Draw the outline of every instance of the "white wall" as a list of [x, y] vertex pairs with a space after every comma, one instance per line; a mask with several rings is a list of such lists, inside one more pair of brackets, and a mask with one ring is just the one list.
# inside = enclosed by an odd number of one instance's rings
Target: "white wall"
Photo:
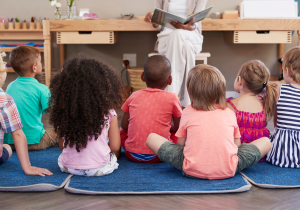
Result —
[[[246, 61], [252, 59], [261, 59], [271, 71], [273, 75], [278, 75], [278, 63], [277, 65], [278, 48], [276, 44], [260, 45], [241, 45], [226, 43], [223, 38], [223, 32], [203, 32], [204, 40], [203, 51], [212, 53], [212, 56], [208, 61], [209, 64], [215, 66], [221, 70], [227, 81], [227, 90], [233, 91], [233, 83], [239, 68]], [[156, 40], [156, 32], [122, 32], [120, 35], [120, 41], [113, 45], [68, 45], [66, 48], [66, 57], [69, 57], [79, 52], [84, 52], [88, 55], [98, 58], [108, 63], [120, 71], [122, 70], [122, 61], [123, 53], [137, 53], [137, 63], [138, 67], [142, 67], [148, 53], [153, 51], [154, 44]], [[154, 0], [77, 0], [77, 8], [90, 8], [90, 12], [97, 13], [101, 19], [111, 19], [120, 18], [120, 13], [124, 14], [133, 13], [137, 16], [141, 16], [154, 9]], [[53, 19], [54, 15], [54, 7], [51, 7], [48, 0], [0, 0], [0, 16], [6, 17], [18, 17], [22, 20], [26, 18], [28, 22], [31, 16], [44, 17]], [[235, 9], [240, 4], [241, 0], [208, 0], [207, 6], [214, 5], [213, 12], [217, 11], [221, 12], [225, 10]], [[57, 45], [53, 43], [53, 63], [54, 68], [59, 68], [58, 57], [58, 52]], [[287, 48], [297, 45], [297, 39], [296, 34], [294, 34], [293, 44], [285, 46]], [[66, 15], [66, 2], [62, 0], [63, 6], [61, 10], [63, 15]], [[7, 84], [16, 77], [11, 74], [8, 78]], [[19, 40], [14, 43], [21, 43]], [[0, 41], [1, 44], [5, 41]]]

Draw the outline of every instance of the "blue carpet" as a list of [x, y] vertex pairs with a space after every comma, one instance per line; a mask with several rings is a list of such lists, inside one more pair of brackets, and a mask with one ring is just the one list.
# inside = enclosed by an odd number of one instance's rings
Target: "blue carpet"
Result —
[[260, 162], [255, 165], [249, 168], [243, 170], [242, 172], [250, 182], [260, 187], [267, 188], [291, 188], [300, 187], [300, 169], [285, 168], [281, 168], [277, 166], [271, 165], [270, 163], [264, 162]]
[[244, 180], [240, 174], [239, 174], [232, 178], [223, 180], [209, 180], [195, 179], [184, 177], [179, 170], [166, 163], [158, 163], [150, 164], [136, 163], [128, 161], [122, 153], [122, 157], [118, 160], [119, 168], [109, 175], [101, 177], [91, 177], [73, 176], [70, 181], [69, 185], [67, 184], [64, 188], [69, 192], [83, 194], [188, 194], [211, 193], [218, 193], [239, 192], [248, 191], [252, 186]]
[[[29, 155], [32, 166], [46, 168], [54, 174], [51, 176], [47, 176], [43, 177], [39, 176], [26, 176], [23, 171], [15, 151], [10, 159], [5, 163], [0, 166], [0, 191], [50, 191], [58, 189], [63, 187], [63, 183], [65, 182], [69, 175], [60, 171], [57, 162], [58, 158], [62, 151], [57, 147], [53, 148], [49, 148], [45, 150], [37, 151], [30, 151]], [[24, 186], [30, 186], [32, 187], [22, 187]], [[33, 187], [32, 185], [37, 185]]]

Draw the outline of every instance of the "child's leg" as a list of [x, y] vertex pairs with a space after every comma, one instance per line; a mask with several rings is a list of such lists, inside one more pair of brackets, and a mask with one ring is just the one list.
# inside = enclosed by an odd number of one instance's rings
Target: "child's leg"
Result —
[[183, 173], [182, 167], [184, 158], [183, 149], [184, 147], [180, 145], [175, 144], [160, 136], [156, 134], [153, 133], [148, 136], [146, 143], [149, 148], [163, 161], [168, 163], [175, 167], [177, 169], [182, 171]]
[[55, 133], [54, 128], [50, 128], [46, 130], [39, 144], [28, 145], [28, 150], [43, 150], [57, 144], [59, 144], [59, 139], [57, 134]]
[[2, 156], [0, 158], [0, 165], [7, 161], [11, 156], [12, 155], [12, 151], [11, 147], [7, 144], [5, 144], [3, 145], [3, 149]]
[[244, 169], [249, 167], [255, 164], [264, 156], [269, 152], [271, 148], [271, 144], [269, 139], [267, 137], [263, 137], [248, 144], [249, 143], [243, 143], [243, 144], [239, 146], [237, 155], [238, 157], [238, 163], [236, 171], [236, 174]]
[[260, 151], [261, 155], [261, 157], [263, 157], [271, 150], [272, 146], [272, 145], [269, 138], [265, 137], [263, 137], [261, 138], [256, 140], [250, 143], [250, 144], [254, 144]]

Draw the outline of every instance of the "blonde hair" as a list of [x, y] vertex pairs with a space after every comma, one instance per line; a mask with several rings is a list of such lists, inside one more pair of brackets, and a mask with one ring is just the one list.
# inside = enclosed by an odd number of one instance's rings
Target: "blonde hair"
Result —
[[268, 120], [273, 117], [275, 104], [276, 100], [276, 89], [272, 86], [267, 84], [270, 78], [270, 74], [269, 70], [265, 65], [264, 63], [258, 60], [252, 60], [243, 64], [239, 71], [238, 76], [240, 76], [244, 81], [246, 86], [253, 94], [258, 95], [262, 93], [265, 87], [266, 89], [263, 99], [263, 104], [265, 108], [265, 115]]
[[187, 88], [191, 101], [191, 105], [194, 109], [199, 110], [210, 111], [216, 109], [215, 104], [218, 104], [218, 108], [226, 109], [226, 81], [224, 77], [220, 71], [216, 68], [212, 66], [202, 64], [196, 66], [192, 69], [190, 71], [188, 75], [187, 84]]
[[289, 74], [292, 79], [297, 83], [300, 83], [300, 48], [299, 46], [291, 48], [284, 56], [283, 59], [283, 63], [282, 67], [283, 71], [286, 71], [286, 67], [289, 71]]

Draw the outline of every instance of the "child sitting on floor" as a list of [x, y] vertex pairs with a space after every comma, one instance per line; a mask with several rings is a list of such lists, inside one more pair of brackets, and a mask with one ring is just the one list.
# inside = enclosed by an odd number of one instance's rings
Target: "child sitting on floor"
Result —
[[[249, 143], [262, 137], [269, 137], [270, 133], [266, 127], [267, 125], [267, 121], [273, 117], [274, 111], [274, 106], [276, 93], [276, 89], [270, 85], [268, 83], [270, 77], [270, 73], [268, 69], [265, 64], [260, 61], [256, 60], [252, 60], [247, 62], [243, 64], [238, 74], [234, 84], [235, 91], [241, 95], [235, 99], [230, 98], [226, 101], [228, 102], [227, 106], [235, 112], [237, 118], [237, 122], [239, 126], [239, 130], [241, 134], [241, 143]], [[265, 161], [265, 157], [264, 157], [259, 161]], [[261, 95], [265, 89], [263, 97]]]
[[[41, 120], [42, 116], [48, 109], [48, 102], [50, 95], [50, 91], [48, 87], [40, 83], [35, 79], [36, 75], [40, 75], [42, 71], [41, 56], [39, 50], [30, 46], [21, 46], [14, 49], [10, 54], [10, 61], [13, 68], [19, 77], [8, 85], [7, 89], [7, 93], [11, 95], [15, 101], [23, 124], [23, 131], [27, 139], [28, 150], [42, 150], [52, 146], [58, 143], [58, 138], [53, 128], [45, 130]], [[12, 148], [15, 148], [11, 134], [5, 136], [5, 143], [11, 144]]]
[[[141, 79], [147, 83], [147, 89], [137, 91], [130, 96], [125, 103], [122, 108], [124, 112], [122, 120], [121, 141], [122, 147], [124, 148], [127, 159], [136, 162], [150, 163], [161, 162], [161, 160], [146, 146], [146, 140], [149, 134], [154, 132], [157, 133], [170, 141], [176, 141], [176, 138], [172, 137], [170, 132], [175, 133], [178, 129], [182, 111], [178, 97], [175, 94], [164, 91], [165, 88], [172, 83], [171, 66], [167, 58], [157, 55], [159, 56], [153, 56], [147, 59], [144, 65], [144, 71], [141, 76]], [[170, 123], [173, 117], [173, 124]]]
[[120, 79], [112, 68], [104, 64], [93, 59], [89, 59], [80, 55], [75, 58], [70, 60], [64, 64], [62, 72], [55, 76], [51, 81], [50, 87], [52, 94], [49, 102], [53, 105], [50, 117], [50, 122], [53, 123], [55, 130], [61, 138], [59, 142], [62, 153], [59, 157], [58, 162], [61, 171], [75, 175], [88, 176], [101, 176], [109, 174], [118, 168], [117, 157], [113, 152], [120, 152], [120, 136], [118, 124], [117, 115], [114, 109], [122, 104], [122, 85]]
[[219, 70], [214, 67], [206, 65], [198, 65], [189, 72], [187, 82], [187, 88], [191, 100], [191, 104], [183, 110], [180, 126], [176, 134], [178, 138], [177, 144], [168, 141], [163, 137], [154, 133], [150, 134], [147, 140], [147, 145], [161, 160], [166, 162], [181, 170], [183, 175], [191, 177], [206, 179], [223, 179], [232, 177], [237, 173], [246, 168], [257, 163], [261, 157], [265, 155], [270, 150], [271, 144], [268, 138], [264, 137], [250, 143], [240, 145], [240, 134], [235, 115], [226, 105], [225, 92], [226, 94], [226, 82], [224, 77]]
[[16, 147], [17, 153], [21, 166], [23, 170], [26, 175], [38, 175], [42, 176], [49, 175], [53, 175], [49, 170], [41, 168], [33, 167], [30, 162], [28, 154], [27, 143], [26, 138], [22, 130], [23, 125], [22, 125], [18, 110], [14, 101], [13, 98], [6, 93], [1, 88], [5, 81], [7, 76], [6, 69], [6, 64], [2, 59], [5, 55], [5, 53], [0, 53], [0, 114], [0, 165], [7, 161], [11, 157], [12, 153], [11, 147], [7, 144], [3, 145], [4, 133], [9, 133], [11, 134]]
[[268, 153], [266, 161], [271, 163], [277, 166], [289, 168], [300, 168], [300, 96], [300, 47], [294, 47], [285, 54], [283, 58], [283, 63], [282, 67], [284, 80], [286, 84], [278, 84], [276, 88], [278, 93], [276, 97], [276, 105], [277, 113], [275, 113], [274, 122], [275, 129], [273, 135], [271, 136], [272, 148], [270, 152]]

